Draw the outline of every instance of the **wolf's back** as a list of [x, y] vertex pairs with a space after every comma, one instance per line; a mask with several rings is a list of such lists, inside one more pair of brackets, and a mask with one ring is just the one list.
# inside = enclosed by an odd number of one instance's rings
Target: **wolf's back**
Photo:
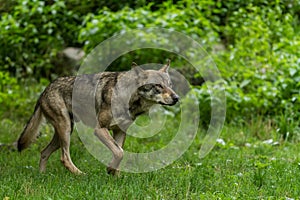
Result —
[[33, 114], [26, 125], [17, 143], [18, 151], [21, 151], [26, 148], [35, 140], [39, 133], [39, 128], [43, 120], [43, 116], [41, 110], [39, 102], [38, 102], [36, 106]]

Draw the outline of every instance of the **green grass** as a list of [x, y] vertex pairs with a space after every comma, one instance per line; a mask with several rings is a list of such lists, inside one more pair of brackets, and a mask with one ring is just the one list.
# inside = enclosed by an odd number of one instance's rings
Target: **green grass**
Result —
[[[89, 154], [80, 141], [77, 134], [72, 135], [71, 154], [73, 161], [86, 175], [77, 176], [70, 173], [60, 164], [60, 151], [55, 152], [50, 158], [47, 167], [47, 172], [42, 174], [38, 171], [39, 153], [51, 138], [51, 130], [47, 125], [41, 138], [28, 149], [21, 153], [4, 148], [0, 149], [0, 198], [19, 199], [283, 199], [290, 198], [297, 199], [300, 195], [300, 180], [298, 175], [300, 170], [299, 145], [291, 142], [283, 142], [273, 127], [263, 126], [259, 121], [245, 127], [240, 127], [229, 125], [225, 126], [220, 137], [225, 141], [225, 145], [217, 144], [211, 153], [203, 159], [197, 158], [201, 141], [198, 135], [190, 148], [181, 158], [165, 168], [154, 172], [136, 174], [122, 172], [118, 178], [107, 175], [105, 166]], [[19, 135], [23, 126], [21, 122], [15, 121], [1, 120], [0, 143], [6, 143], [14, 141]], [[138, 145], [129, 137], [126, 144], [138, 151]], [[158, 138], [153, 141], [139, 141], [140, 145], [151, 146], [155, 141], [159, 144]], [[271, 139], [280, 143], [264, 144], [265, 139]]]

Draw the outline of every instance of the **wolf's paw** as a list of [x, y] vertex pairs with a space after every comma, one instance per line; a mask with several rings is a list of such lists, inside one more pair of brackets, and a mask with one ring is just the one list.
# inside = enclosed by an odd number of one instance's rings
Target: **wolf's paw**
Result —
[[107, 167], [107, 173], [114, 176], [119, 176], [120, 174], [119, 170], [115, 169], [111, 167]]
[[77, 171], [73, 174], [78, 175], [86, 175], [86, 173], [79, 170], [80, 171]]

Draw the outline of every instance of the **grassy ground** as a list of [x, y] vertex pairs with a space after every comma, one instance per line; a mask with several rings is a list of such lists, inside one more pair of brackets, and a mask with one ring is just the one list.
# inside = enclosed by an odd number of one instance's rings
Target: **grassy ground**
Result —
[[[74, 162], [86, 175], [76, 176], [68, 172], [59, 161], [59, 151], [55, 152], [49, 159], [47, 173], [41, 174], [38, 169], [39, 152], [51, 138], [51, 128], [46, 128], [43, 136], [33, 145], [28, 149], [21, 153], [4, 148], [0, 149], [0, 198], [7, 199], [297, 199], [300, 195], [300, 180], [298, 175], [300, 170], [299, 145], [288, 142], [282, 142], [273, 128], [257, 123], [244, 127], [239, 127], [228, 125], [224, 127], [221, 137], [226, 144], [218, 143], [210, 154], [203, 159], [198, 159], [198, 153], [201, 141], [199, 135], [188, 150], [181, 158], [166, 168], [154, 172], [137, 174], [121, 172], [120, 177], [112, 177], [106, 174], [105, 166], [89, 154], [80, 141], [77, 134], [72, 135], [71, 154]], [[19, 122], [14, 122], [7, 120], [1, 120], [0, 142], [5, 143], [13, 141], [18, 137], [23, 125]], [[135, 146], [129, 137], [127, 142], [128, 146]], [[149, 146], [153, 143], [147, 142]]]

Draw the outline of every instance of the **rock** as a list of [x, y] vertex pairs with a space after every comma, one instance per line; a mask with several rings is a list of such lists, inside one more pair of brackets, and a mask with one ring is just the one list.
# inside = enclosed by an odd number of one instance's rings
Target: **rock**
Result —
[[75, 74], [80, 66], [81, 62], [85, 55], [85, 52], [80, 48], [72, 47], [68, 47], [58, 53], [55, 60], [54, 58], [52, 61], [52, 62], [55, 67], [53, 72], [59, 76], [70, 75]]

